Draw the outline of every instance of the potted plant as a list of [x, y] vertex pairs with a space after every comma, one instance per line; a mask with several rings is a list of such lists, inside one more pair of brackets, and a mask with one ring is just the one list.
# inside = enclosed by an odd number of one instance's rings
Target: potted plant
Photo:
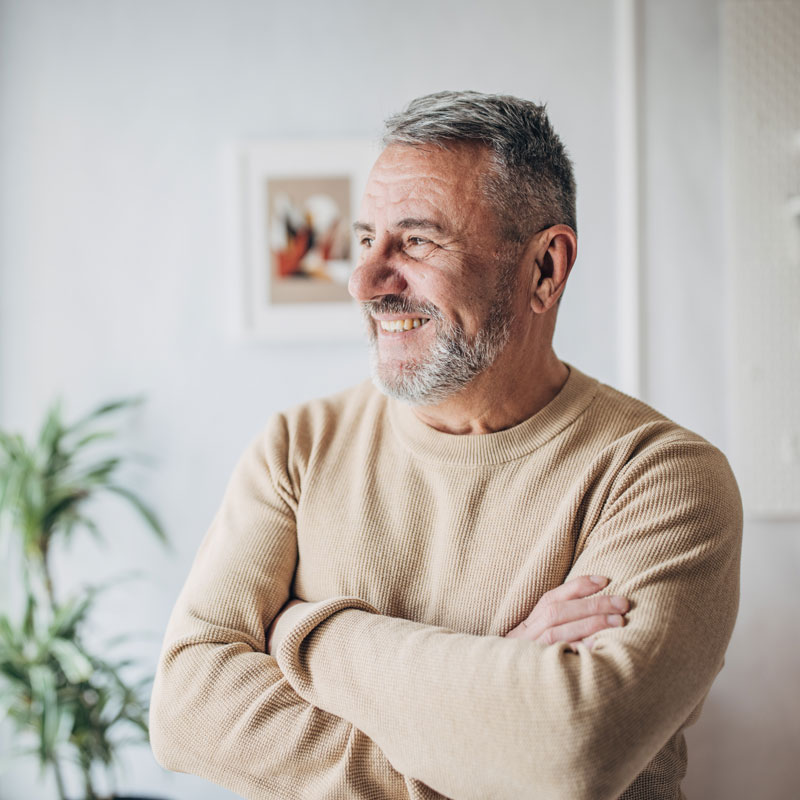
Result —
[[[147, 700], [149, 678], [130, 684], [122, 677], [132, 661], [96, 656], [86, 645], [83, 632], [94, 602], [105, 587], [87, 587], [62, 602], [54, 586], [51, 563], [55, 542], [67, 544], [81, 528], [97, 537], [103, 536], [91, 513], [90, 501], [100, 493], [113, 493], [133, 507], [150, 531], [164, 544], [167, 538], [155, 514], [134, 492], [117, 482], [117, 472], [124, 459], [99, 450], [117, 434], [104, 424], [111, 415], [139, 403], [139, 399], [126, 399], [104, 404], [73, 424], [65, 424], [59, 402], [50, 407], [37, 439], [30, 444], [20, 436], [0, 431], [0, 535], [15, 536], [20, 555], [24, 611], [19, 619], [0, 614], [0, 712], [18, 729], [19, 741], [31, 743], [20, 751], [37, 756], [42, 771], [49, 769], [54, 776], [60, 799], [67, 800], [63, 767], [68, 760], [77, 765], [83, 778], [84, 800], [100, 800], [93, 776], [93, 766], [100, 764], [110, 775], [119, 749], [130, 741], [147, 741]], [[126, 639], [117, 636], [117, 645]]]

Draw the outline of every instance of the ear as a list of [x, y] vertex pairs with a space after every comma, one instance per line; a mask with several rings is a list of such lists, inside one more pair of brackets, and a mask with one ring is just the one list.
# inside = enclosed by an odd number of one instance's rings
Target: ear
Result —
[[572, 228], [562, 223], [545, 229], [537, 234], [538, 245], [534, 251], [535, 261], [532, 278], [530, 304], [534, 313], [546, 313], [557, 303], [564, 289], [577, 255], [577, 236]]

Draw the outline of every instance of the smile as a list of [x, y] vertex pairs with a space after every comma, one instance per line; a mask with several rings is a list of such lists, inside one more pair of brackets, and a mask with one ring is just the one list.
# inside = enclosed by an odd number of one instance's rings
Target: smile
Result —
[[379, 325], [383, 331], [392, 332], [397, 332], [406, 331], [420, 327], [428, 322], [429, 318], [415, 318], [411, 319], [379, 320]]

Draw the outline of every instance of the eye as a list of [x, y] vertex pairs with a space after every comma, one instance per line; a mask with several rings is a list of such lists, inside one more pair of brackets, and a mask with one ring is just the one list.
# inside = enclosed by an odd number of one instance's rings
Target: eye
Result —
[[370, 248], [374, 240], [372, 237], [362, 236], [359, 241], [360, 246], [366, 248]]
[[415, 236], [411, 236], [407, 238], [407, 243], [411, 246], [419, 246], [423, 245], [430, 244], [430, 241], [421, 237]]

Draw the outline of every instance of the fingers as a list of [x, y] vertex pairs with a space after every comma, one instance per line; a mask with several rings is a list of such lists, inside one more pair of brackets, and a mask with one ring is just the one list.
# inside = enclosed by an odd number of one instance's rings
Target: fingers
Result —
[[579, 653], [578, 644], [581, 643], [585, 645], [589, 650], [593, 649], [595, 642], [595, 640], [593, 636], [581, 640], [581, 642], [572, 642], [568, 643], [568, 646], [571, 651], [577, 654]]
[[613, 627], [620, 627], [624, 625], [624, 617], [619, 614], [610, 614], [606, 615], [596, 615], [548, 629], [535, 641], [548, 645], [563, 642], [569, 643], [581, 641], [590, 637], [602, 630]]
[[546, 604], [585, 597], [594, 594], [609, 584], [609, 579], [602, 576], [581, 576], [572, 579], [542, 595], [537, 606], [542, 603]]
[[587, 616], [565, 623], [542, 628], [532, 626], [525, 621], [506, 634], [506, 638], [516, 638], [539, 642], [548, 645], [561, 642], [570, 643], [575, 643], [583, 640], [590, 648], [594, 643], [592, 637], [600, 631], [610, 628], [624, 626], [625, 618], [622, 614], [616, 613], [596, 614]]
[[608, 579], [600, 576], [582, 576], [571, 580], [543, 595], [527, 619], [507, 634], [508, 638], [521, 638], [546, 644], [561, 642], [576, 642], [587, 639], [587, 647], [592, 645], [591, 637], [601, 630], [624, 625], [625, 619], [623, 615], [630, 610], [630, 602], [622, 596], [597, 595], [597, 591], [608, 585]]
[[536, 631], [536, 636], [541, 635], [544, 631], [567, 623], [597, 615], [616, 615], [628, 613], [630, 606], [628, 600], [621, 596], [598, 595], [591, 597], [565, 601], [551, 604], [529, 618], [527, 627]]

